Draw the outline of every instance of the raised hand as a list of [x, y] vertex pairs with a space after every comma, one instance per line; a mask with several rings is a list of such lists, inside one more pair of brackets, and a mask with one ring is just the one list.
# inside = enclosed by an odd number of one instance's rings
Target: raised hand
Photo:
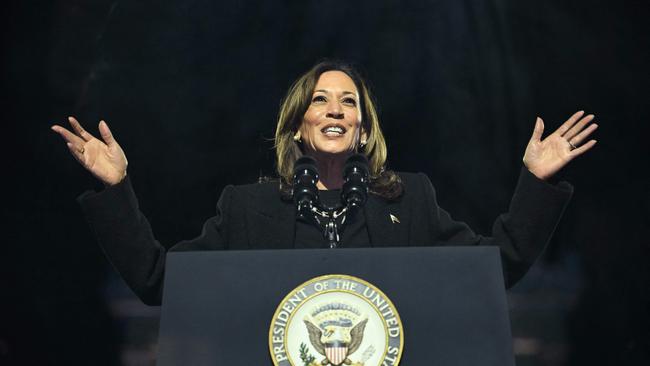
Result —
[[99, 128], [102, 140], [99, 140], [83, 129], [79, 122], [73, 117], [69, 117], [68, 119], [74, 133], [65, 128], [58, 125], [54, 125], [50, 128], [60, 135], [66, 142], [71, 153], [80, 164], [105, 184], [112, 185], [119, 183], [126, 175], [126, 170], [128, 162], [124, 153], [119, 144], [115, 141], [109, 128], [105, 121], [100, 121]]
[[549, 178], [561, 169], [572, 160], [589, 150], [597, 143], [594, 139], [582, 144], [599, 126], [595, 123], [590, 123], [594, 120], [594, 115], [588, 115], [584, 116], [584, 111], [579, 111], [574, 114], [554, 132], [542, 140], [544, 128], [544, 124], [542, 119], [538, 117], [536, 121], [534, 131], [526, 149], [523, 159], [524, 165], [537, 177], [544, 180]]

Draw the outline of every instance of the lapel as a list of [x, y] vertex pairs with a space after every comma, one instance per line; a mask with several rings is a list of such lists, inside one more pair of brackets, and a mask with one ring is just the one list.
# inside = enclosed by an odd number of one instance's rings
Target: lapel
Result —
[[295, 209], [292, 202], [282, 200], [277, 184], [267, 183], [256, 185], [247, 201], [246, 217], [249, 242], [250, 249], [286, 249], [294, 247], [295, 231]]
[[364, 208], [366, 223], [371, 244], [374, 247], [405, 246], [409, 244], [410, 209], [403, 207], [401, 199], [393, 202], [389, 202], [375, 195], [370, 194]]

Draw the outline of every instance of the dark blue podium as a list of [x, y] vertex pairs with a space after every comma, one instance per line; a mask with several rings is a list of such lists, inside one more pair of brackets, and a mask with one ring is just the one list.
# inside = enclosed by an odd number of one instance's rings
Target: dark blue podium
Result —
[[499, 251], [497, 247], [414, 247], [404, 248], [186, 252], [168, 253], [159, 337], [158, 365], [273, 365], [269, 348], [269, 327], [278, 306], [300, 284], [313, 278], [330, 274], [342, 274], [361, 278], [379, 288], [392, 302], [399, 313], [403, 330], [403, 344], [400, 365], [514, 365], [509, 318]]

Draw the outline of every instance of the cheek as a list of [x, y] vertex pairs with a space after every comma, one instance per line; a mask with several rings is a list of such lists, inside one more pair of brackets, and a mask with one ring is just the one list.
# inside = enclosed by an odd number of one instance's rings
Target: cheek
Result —
[[314, 111], [308, 110], [303, 117], [303, 121], [301, 125], [301, 129], [305, 130], [304, 129], [315, 126], [317, 125], [319, 120], [318, 115], [318, 113]]
[[303, 121], [299, 128], [301, 134], [301, 138], [304, 144], [311, 146], [314, 141], [314, 127], [316, 124], [313, 118], [310, 118], [306, 113], [303, 119]]
[[300, 127], [301, 133], [311, 135], [313, 135], [320, 125], [322, 120], [322, 111], [315, 109], [309, 108], [303, 117], [303, 121]]

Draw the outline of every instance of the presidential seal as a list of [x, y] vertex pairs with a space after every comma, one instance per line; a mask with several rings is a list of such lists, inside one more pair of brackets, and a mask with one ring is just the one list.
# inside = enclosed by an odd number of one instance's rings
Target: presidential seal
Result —
[[317, 277], [302, 284], [289, 293], [280, 303], [273, 317], [269, 331], [269, 346], [271, 357], [275, 366], [337, 366], [341, 365], [362, 366], [390, 366], [398, 364], [402, 353], [404, 336], [402, 324], [396, 308], [384, 293], [371, 284], [359, 278], [334, 274]]

